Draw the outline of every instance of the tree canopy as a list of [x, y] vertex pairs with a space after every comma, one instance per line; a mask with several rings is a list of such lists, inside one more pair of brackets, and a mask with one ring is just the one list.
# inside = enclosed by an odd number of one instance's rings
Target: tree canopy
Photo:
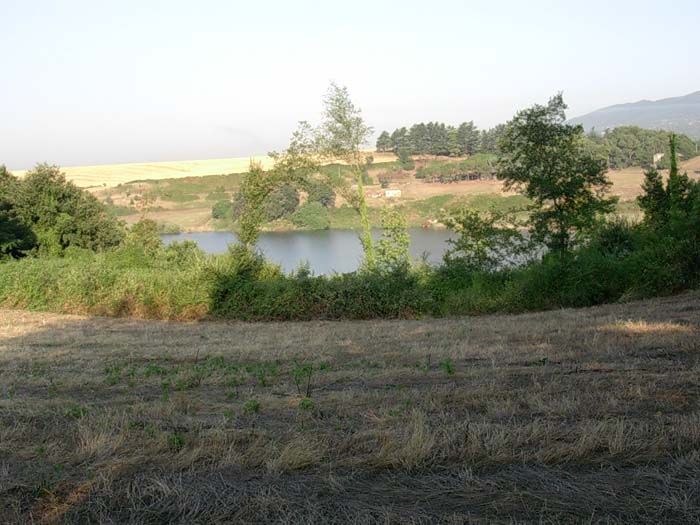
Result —
[[506, 189], [516, 189], [533, 201], [530, 218], [531, 230], [534, 240], [542, 242], [552, 251], [563, 252], [571, 248], [577, 236], [588, 232], [594, 227], [597, 216], [612, 212], [616, 199], [604, 196], [611, 184], [606, 174], [606, 166], [604, 162], [593, 157], [584, 146], [583, 127], [567, 124], [565, 115], [566, 105], [560, 93], [549, 100], [547, 105], [535, 105], [518, 113], [507, 125], [500, 143], [501, 155], [498, 162], [498, 175], [505, 183]]
[[411, 155], [460, 156], [471, 155], [479, 153], [496, 153], [498, 149], [498, 139], [502, 135], [504, 126], [500, 125], [488, 130], [479, 130], [471, 121], [462, 123], [458, 127], [437, 122], [419, 123], [412, 125], [409, 130], [405, 127], [395, 129], [391, 134], [387, 131], [383, 131], [379, 136], [376, 143], [376, 149], [381, 152], [392, 151], [397, 154], [401, 151], [405, 151]]
[[[3, 168], [0, 178], [0, 201], [4, 201], [4, 223], [11, 219], [31, 230], [36, 239], [36, 246], [40, 251], [48, 253], [58, 253], [70, 246], [94, 250], [101, 250], [118, 245], [124, 237], [124, 229], [116, 219], [108, 214], [104, 205], [88, 192], [80, 189], [68, 181], [58, 167], [40, 163], [21, 180], [12, 176]], [[27, 246], [26, 242], [21, 246]]]

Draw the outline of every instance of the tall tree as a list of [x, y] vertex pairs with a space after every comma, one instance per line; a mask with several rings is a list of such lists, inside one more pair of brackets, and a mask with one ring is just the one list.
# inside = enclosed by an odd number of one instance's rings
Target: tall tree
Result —
[[611, 183], [607, 177], [604, 163], [590, 156], [583, 146], [583, 127], [566, 124], [565, 112], [566, 108], [562, 94], [552, 97], [546, 106], [537, 105], [519, 112], [508, 124], [500, 141], [500, 155], [498, 163], [498, 175], [505, 183], [506, 189], [516, 189], [533, 201], [530, 218], [531, 232], [535, 240], [545, 243], [551, 251], [563, 253], [570, 249], [577, 237], [590, 231], [594, 225], [598, 215], [613, 211], [616, 198], [605, 197]]
[[361, 239], [365, 256], [365, 262], [368, 268], [372, 269], [375, 265], [373, 245], [364, 189], [363, 170], [367, 164], [367, 155], [362, 149], [368, 142], [373, 130], [365, 123], [360, 110], [351, 100], [347, 88], [332, 83], [328, 90], [324, 102], [325, 107], [321, 124], [318, 130], [317, 141], [322, 156], [328, 159], [336, 160], [340, 159], [350, 166], [355, 177], [357, 187], [356, 198], [356, 205], [361, 217], [363, 232]]
[[387, 131], [382, 131], [378, 138], [376, 142], [376, 150], [379, 152], [384, 152], [392, 150], [392, 142], [391, 137]]

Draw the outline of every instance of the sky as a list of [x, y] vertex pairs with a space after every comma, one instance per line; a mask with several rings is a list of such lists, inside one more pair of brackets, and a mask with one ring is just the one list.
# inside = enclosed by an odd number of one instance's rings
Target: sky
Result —
[[319, 121], [323, 96], [331, 80], [346, 86], [368, 123], [378, 131], [431, 120], [457, 124], [472, 119], [481, 129], [506, 121], [517, 111], [563, 90], [571, 118], [611, 104], [682, 95], [700, 90], [699, 38], [700, 15], [697, 0], [592, 0], [582, 1], [511, 0], [351, 1], [121, 0], [0, 0], [0, 162], [12, 169], [26, 169], [41, 161], [65, 166], [248, 156], [284, 148], [299, 120]]

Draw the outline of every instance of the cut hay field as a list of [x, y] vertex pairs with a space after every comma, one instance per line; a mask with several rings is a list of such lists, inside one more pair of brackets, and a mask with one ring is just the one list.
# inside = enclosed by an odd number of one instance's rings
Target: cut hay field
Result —
[[[248, 171], [251, 161], [260, 162], [264, 169], [273, 166], [274, 161], [267, 155], [231, 158], [198, 160], [155, 162], [67, 167], [61, 167], [68, 180], [80, 187], [112, 187], [133, 181], [173, 179], [188, 177], [197, 177], [237, 173], [243, 173]], [[379, 161], [393, 161], [396, 157], [390, 153], [376, 153], [372, 155]], [[25, 174], [27, 170], [16, 170], [11, 173], [21, 177]]]
[[[242, 173], [247, 171], [251, 160], [259, 162], [266, 168], [273, 165], [272, 159], [267, 156], [253, 156], [236, 158], [180, 161], [118, 164], [89, 166], [65, 167], [61, 168], [68, 180], [80, 187], [111, 187], [134, 181], [171, 179], [233, 173]], [[14, 175], [23, 176], [26, 171], [13, 171]]]
[[201, 322], [197, 323], [149, 322], [0, 310], [0, 523], [513, 523], [697, 523], [700, 514], [700, 292], [677, 296], [627, 304], [522, 315], [411, 321], [268, 323]]

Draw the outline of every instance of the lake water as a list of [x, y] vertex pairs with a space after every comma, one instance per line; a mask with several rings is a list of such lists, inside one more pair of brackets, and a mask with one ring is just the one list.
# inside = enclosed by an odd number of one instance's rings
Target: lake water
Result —
[[[313, 272], [318, 275], [336, 272], [342, 273], [356, 270], [361, 262], [363, 254], [357, 231], [351, 230], [323, 230], [314, 231], [266, 232], [261, 234], [258, 246], [268, 259], [280, 265], [286, 273], [297, 269], [302, 262], [308, 262]], [[430, 263], [441, 263], [443, 252], [449, 247], [446, 241], [453, 235], [451, 231], [414, 228], [409, 229], [411, 240], [410, 252], [415, 259], [419, 259], [425, 253]], [[166, 245], [172, 242], [188, 239], [196, 242], [205, 252], [213, 254], [225, 253], [229, 244], [238, 242], [236, 234], [228, 232], [200, 232], [196, 233], [166, 234], [161, 236]], [[377, 239], [382, 233], [378, 230], [372, 233]]]

